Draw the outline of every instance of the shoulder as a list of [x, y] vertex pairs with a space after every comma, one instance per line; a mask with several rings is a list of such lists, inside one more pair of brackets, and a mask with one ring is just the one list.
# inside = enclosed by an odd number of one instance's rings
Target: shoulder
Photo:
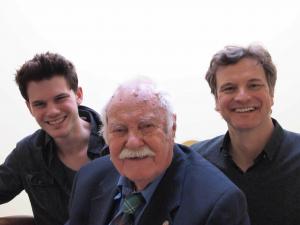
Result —
[[4, 165], [13, 168], [14, 172], [21, 172], [23, 173], [34, 170], [39, 170], [42, 166], [44, 164], [43, 157], [43, 151], [45, 150], [44, 146], [45, 140], [45, 134], [46, 133], [41, 130], [37, 130], [36, 132], [24, 138], [17, 143], [15, 148], [11, 151], [4, 161]]
[[230, 180], [218, 169], [213, 164], [196, 152], [195, 152], [191, 150], [191, 152], [187, 158], [185, 164], [186, 162], [186, 177], [190, 177], [188, 176], [193, 174], [196, 176], [191, 176], [194, 181], [193, 182], [199, 183], [202, 187], [206, 186], [210, 189], [215, 187], [214, 186], [220, 187], [221, 189], [226, 188], [225, 186], [236, 188]]
[[231, 189], [232, 190], [238, 190], [238, 188], [215, 166], [204, 158], [199, 155], [200, 159], [196, 161], [194, 161], [187, 166], [186, 173], [186, 181], [196, 186], [201, 187], [201, 189], [202, 193], [208, 192], [206, 193], [208, 193], [212, 192], [221, 194], [227, 190]]
[[203, 155], [209, 154], [209, 152], [214, 150], [216, 149], [220, 149], [220, 148], [222, 144], [224, 139], [224, 135], [220, 135], [220, 136], [215, 137], [211, 139], [209, 139], [202, 141], [196, 143], [191, 146], [191, 149]]
[[289, 150], [296, 149], [298, 150], [300, 145], [300, 134], [282, 128], [280, 124], [274, 119], [273, 118], [273, 122], [275, 126], [274, 132], [273, 136], [276, 135], [276, 137], [274, 141], [277, 142], [279, 142], [281, 148], [288, 148]]
[[197, 187], [196, 183], [202, 187], [202, 191], [206, 186], [208, 191], [213, 189], [221, 191], [226, 189], [231, 188], [235, 190], [238, 190], [236, 186], [216, 167], [213, 164], [196, 152], [190, 149], [183, 146], [178, 145], [183, 153], [181, 153], [181, 157], [185, 157], [185, 159], [182, 163], [186, 171], [185, 172], [186, 181], [192, 183]]
[[183, 163], [186, 165], [183, 170], [181, 167], [180, 169], [184, 174], [183, 179], [181, 182], [183, 186], [181, 191], [182, 209], [183, 211], [188, 213], [188, 211], [197, 208], [200, 217], [206, 217], [210, 214], [216, 216], [216, 214], [223, 215], [222, 212], [239, 214], [240, 213], [243, 218], [247, 218], [246, 202], [246, 198], [239, 188], [226, 177], [222, 172], [196, 152], [192, 151]]
[[21, 147], [28, 146], [39, 146], [43, 143], [45, 142], [46, 136], [48, 136], [42, 129], [38, 129], [33, 133], [27, 136], [20, 140], [17, 144], [17, 146], [23, 146]]
[[286, 141], [294, 143], [299, 143], [300, 141], [300, 134], [298, 133], [297, 133], [283, 129], [284, 141]]
[[24, 156], [28, 154], [32, 155], [33, 152], [41, 152], [45, 144], [46, 136], [48, 135], [42, 130], [40, 129], [34, 132], [34, 133], [27, 136], [22, 139], [17, 143], [15, 148], [11, 154], [15, 155], [20, 155], [20, 154]]
[[283, 130], [283, 138], [281, 143], [280, 144], [280, 148], [279, 155], [281, 159], [280, 159], [283, 163], [285, 159], [286, 160], [290, 160], [291, 161], [286, 161], [291, 165], [298, 165], [298, 163], [292, 163], [294, 162], [298, 162], [300, 159], [300, 134], [298, 133], [293, 132], [285, 130]]

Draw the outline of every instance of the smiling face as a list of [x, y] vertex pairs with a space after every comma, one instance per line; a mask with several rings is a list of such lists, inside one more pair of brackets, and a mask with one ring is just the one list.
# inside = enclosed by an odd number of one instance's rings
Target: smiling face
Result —
[[176, 127], [174, 115], [173, 122], [170, 128], [167, 123], [167, 113], [165, 109], [159, 105], [159, 101], [156, 95], [140, 89], [131, 90], [127, 89], [119, 90], [112, 99], [107, 108], [107, 140], [109, 147], [112, 162], [119, 172], [122, 175], [134, 182], [138, 190], [143, 190], [146, 186], [167, 169], [171, 162], [173, 154], [174, 139]]
[[69, 87], [64, 77], [60, 76], [55, 76], [48, 80], [37, 81], [33, 81], [29, 82], [27, 89], [28, 99], [27, 106], [33, 116], [42, 129], [55, 139], [66, 138], [71, 135], [75, 132], [80, 120], [78, 112], [78, 106], [82, 100], [82, 91], [80, 87], [75, 94]]
[[216, 109], [222, 116], [228, 125], [229, 129], [242, 130], [254, 129], [260, 127], [267, 127], [271, 121], [271, 108], [273, 104], [273, 97], [269, 88], [263, 68], [256, 60], [249, 58], [243, 58], [237, 63], [221, 67], [217, 70], [216, 77], [217, 88], [216, 99]]

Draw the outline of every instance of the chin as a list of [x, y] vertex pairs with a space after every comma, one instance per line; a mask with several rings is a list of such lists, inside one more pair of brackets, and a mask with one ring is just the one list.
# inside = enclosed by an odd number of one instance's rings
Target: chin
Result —
[[55, 132], [50, 132], [52, 131], [48, 132], [47, 132], [51, 137], [55, 139], [56, 138], [64, 138], [68, 136], [68, 132], [59, 131]]
[[137, 176], [125, 176], [130, 180], [136, 185], [139, 190], [142, 190], [146, 188], [157, 176], [140, 176], [140, 174]]
[[246, 123], [248, 124], [236, 124], [232, 125], [233, 128], [237, 130], [250, 130], [255, 128], [257, 126], [254, 126], [252, 122], [252, 124]]
[[149, 167], [148, 169], [140, 168], [139, 170], [135, 170], [125, 171], [124, 176], [125, 176], [131, 180], [134, 181], [141, 181], [146, 180], [151, 181], [156, 178], [159, 174], [157, 171], [149, 171]]
[[144, 169], [141, 169], [137, 171], [130, 171], [126, 173], [124, 173], [125, 176], [131, 180], [134, 181], [151, 180], [152, 177], [155, 177], [155, 175], [147, 173], [148, 172], [144, 173], [143, 170]]

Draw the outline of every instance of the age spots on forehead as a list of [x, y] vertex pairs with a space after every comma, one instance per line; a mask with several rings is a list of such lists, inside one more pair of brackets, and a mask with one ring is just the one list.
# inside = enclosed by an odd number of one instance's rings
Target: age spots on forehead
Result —
[[140, 89], [136, 89], [132, 90], [122, 89], [124, 90], [119, 90], [116, 94], [112, 96], [111, 101], [115, 101], [124, 102], [122, 101], [133, 99], [133, 100], [142, 102], [147, 103], [151, 100], [154, 100], [158, 98], [157, 94], [156, 94], [149, 90]]

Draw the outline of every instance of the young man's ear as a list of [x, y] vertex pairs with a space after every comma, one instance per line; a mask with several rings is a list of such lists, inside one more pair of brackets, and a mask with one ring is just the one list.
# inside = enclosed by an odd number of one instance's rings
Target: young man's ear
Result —
[[218, 99], [216, 95], [215, 98], [215, 111], [219, 112], [220, 111], [219, 108]]
[[76, 93], [75, 92], [77, 104], [80, 105], [82, 103], [83, 99], [83, 94], [82, 87], [78, 87]]

